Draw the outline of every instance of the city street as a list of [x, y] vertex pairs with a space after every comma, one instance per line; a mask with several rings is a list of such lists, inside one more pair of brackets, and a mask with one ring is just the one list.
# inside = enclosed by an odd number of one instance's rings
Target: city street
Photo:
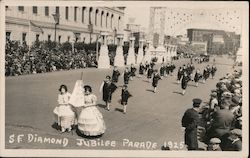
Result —
[[[121, 113], [122, 107], [119, 102], [121, 91], [121, 87], [118, 88], [113, 95], [110, 112], [104, 109], [104, 103], [101, 98], [102, 94], [98, 91], [104, 77], [112, 74], [112, 69], [99, 69], [91, 68], [76, 70], [52, 72], [52, 73], [28, 75], [6, 78], [5, 117], [6, 128], [5, 132], [5, 141], [7, 149], [19, 148], [24, 149], [104, 149], [120, 150], [124, 149], [129, 150], [159, 150], [165, 141], [173, 144], [172, 150], [187, 150], [182, 147], [184, 139], [184, 132], [181, 127], [181, 119], [186, 109], [192, 108], [192, 98], [201, 98], [204, 104], [208, 101], [211, 90], [215, 88], [216, 83], [228, 72], [232, 72], [232, 60], [225, 57], [217, 57], [216, 64], [218, 70], [214, 79], [210, 79], [204, 84], [200, 83], [199, 87], [195, 87], [194, 81], [189, 82], [185, 96], [181, 95], [181, 86], [177, 84], [176, 79], [177, 70], [181, 65], [189, 63], [190, 59], [182, 59], [175, 61], [176, 67], [174, 76], [169, 76], [159, 81], [157, 93], [153, 93], [152, 85], [147, 81], [145, 75], [141, 78], [136, 77], [129, 83], [128, 90], [134, 96], [129, 99], [127, 109], [127, 114]], [[93, 92], [98, 98], [98, 108], [103, 115], [107, 129], [105, 133], [101, 138], [93, 139], [98, 142], [104, 141], [105, 145], [101, 144], [90, 147], [78, 140], [82, 138], [76, 134], [75, 130], [70, 133], [62, 133], [51, 127], [54, 122], [53, 110], [57, 103], [58, 88], [62, 84], [66, 84], [71, 94], [76, 80], [79, 80], [81, 76], [82, 71], [84, 84], [88, 84], [92, 86]], [[46, 141], [39, 142], [39, 137], [44, 138], [66, 139], [69, 141], [55, 143]], [[206, 64], [212, 65], [212, 63], [195, 64], [195, 67], [202, 71]], [[123, 77], [119, 78], [118, 86], [123, 85]], [[117, 144], [109, 145], [113, 140]], [[18, 139], [18, 135], [22, 137], [22, 140]], [[84, 138], [87, 142], [90, 139]], [[120, 73], [124, 70], [120, 68]]]

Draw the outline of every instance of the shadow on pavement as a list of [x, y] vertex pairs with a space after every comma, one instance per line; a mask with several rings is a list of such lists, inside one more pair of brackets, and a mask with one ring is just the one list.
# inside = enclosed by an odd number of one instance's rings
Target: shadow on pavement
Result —
[[105, 109], [106, 107], [106, 105], [101, 104], [97, 104], [98, 107]]
[[177, 94], [184, 95], [180, 92], [174, 91], [175, 92], [172, 92]]
[[154, 90], [150, 89], [146, 89], [146, 91], [148, 91], [154, 93]]
[[87, 139], [94, 139], [101, 138], [103, 134], [96, 136], [87, 136], [82, 133], [81, 133], [79, 129], [76, 129], [76, 133], [77, 135]]
[[115, 111], [118, 111], [123, 113], [123, 109], [117, 108], [115, 108]]

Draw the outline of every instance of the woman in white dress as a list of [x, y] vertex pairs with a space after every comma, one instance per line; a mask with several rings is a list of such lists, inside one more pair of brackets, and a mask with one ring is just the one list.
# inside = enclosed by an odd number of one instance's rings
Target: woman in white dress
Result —
[[71, 95], [67, 90], [67, 86], [65, 85], [61, 85], [59, 89], [60, 93], [58, 95], [58, 106], [54, 109], [54, 113], [57, 117], [57, 122], [60, 127], [61, 125], [61, 132], [65, 132], [66, 130], [71, 131], [71, 127], [74, 123], [75, 119], [75, 114], [72, 109], [71, 105], [68, 103]]
[[104, 122], [103, 117], [99, 110], [97, 109], [96, 105], [97, 97], [93, 94], [92, 93], [92, 89], [90, 86], [86, 85], [84, 87], [84, 99], [85, 103], [82, 107], [81, 113], [80, 114], [78, 118], [78, 128], [80, 132], [86, 136], [98, 136], [104, 134], [106, 127]]

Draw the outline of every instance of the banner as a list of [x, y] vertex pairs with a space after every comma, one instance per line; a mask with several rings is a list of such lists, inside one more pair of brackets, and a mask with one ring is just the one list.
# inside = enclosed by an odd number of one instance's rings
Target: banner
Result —
[[43, 29], [39, 26], [38, 26], [32, 22], [30, 20], [30, 30], [34, 32], [38, 32], [43, 34], [44, 33]]

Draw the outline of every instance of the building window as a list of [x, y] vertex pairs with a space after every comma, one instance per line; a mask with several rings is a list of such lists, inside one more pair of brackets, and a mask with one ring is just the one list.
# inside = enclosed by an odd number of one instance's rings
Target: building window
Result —
[[104, 12], [102, 10], [101, 15], [101, 28], [103, 25], [103, 20]]
[[95, 13], [95, 24], [97, 27], [97, 18], [99, 10], [97, 9]]
[[10, 40], [10, 38], [11, 32], [6, 32], [6, 41]]
[[48, 35], [48, 41], [51, 41], [51, 35]]
[[58, 36], [58, 42], [61, 43], [61, 36], [62, 35]]
[[6, 11], [8, 8], [8, 6], [5, 6]]
[[70, 36], [68, 36], [67, 39], [68, 43], [70, 40]]
[[45, 8], [45, 16], [49, 16], [49, 7], [47, 5]]
[[106, 16], [106, 27], [108, 27], [108, 19], [109, 13], [107, 13]]
[[26, 36], [27, 34], [26, 33], [22, 33], [22, 42], [25, 43], [26, 43]]
[[77, 21], [77, 7], [74, 7], [74, 21]]
[[59, 14], [59, 7], [56, 7], [56, 14], [60, 15]]
[[39, 36], [41, 35], [37, 34], [36, 35], [36, 41], [39, 41]]
[[33, 14], [37, 14], [37, 7], [35, 6], [33, 6]]
[[84, 16], [85, 8], [87, 7], [82, 7], [82, 23], [84, 23]]
[[68, 20], [69, 11], [68, 7], [65, 7], [65, 19]]
[[18, 6], [18, 11], [24, 11], [24, 6]]
[[120, 25], [121, 17], [119, 15], [118, 22], [118, 30], [120, 30]]
[[111, 18], [111, 24], [110, 25], [112, 30], [113, 26], [113, 17], [114, 17], [112, 13]]
[[91, 24], [91, 18], [92, 10], [92, 6], [89, 10], [89, 24]]

